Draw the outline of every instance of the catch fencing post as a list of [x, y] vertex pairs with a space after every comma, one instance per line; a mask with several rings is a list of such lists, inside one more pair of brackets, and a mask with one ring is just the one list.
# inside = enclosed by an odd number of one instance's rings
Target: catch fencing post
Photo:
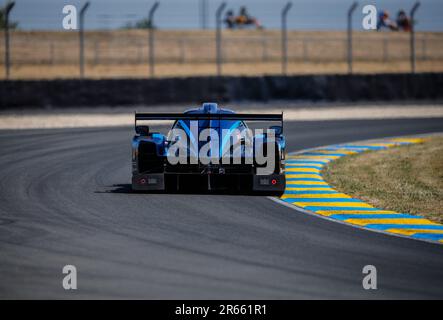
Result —
[[303, 62], [305, 62], [305, 64], [308, 60], [308, 43], [306, 38], [303, 38], [302, 42], [303, 54], [302, 52], [303, 56]]
[[180, 38], [179, 45], [181, 46], [179, 47], [180, 53], [179, 62], [182, 64], [186, 63], [185, 62], [185, 49], [186, 39], [184, 38]]
[[385, 37], [383, 40], [383, 62], [387, 62], [388, 60], [388, 39]]
[[267, 44], [267, 40], [265, 36], [262, 36], [262, 61], [265, 62], [268, 60], [268, 55]]
[[412, 8], [410, 12], [411, 25], [410, 38], [410, 52], [411, 72], [415, 74], [416, 68], [416, 63], [415, 42], [415, 33], [414, 20], [414, 16], [416, 11], [420, 5], [420, 2], [416, 2]]
[[94, 64], [97, 65], [99, 64], [99, 43], [96, 41], [94, 44]]
[[221, 76], [222, 70], [222, 49], [221, 44], [222, 40], [221, 33], [221, 25], [222, 21], [221, 16], [226, 6], [226, 2], [222, 2], [224, 3], [221, 3], [216, 12], [216, 56], [217, 72], [217, 76]]
[[352, 41], [352, 15], [356, 8], [357, 8], [358, 4], [357, 2], [354, 2], [348, 10], [347, 17], [347, 27], [348, 47], [348, 57], [347, 55], [348, 61], [348, 73], [352, 75], [353, 69], [353, 62]]
[[84, 18], [86, 11], [88, 8], [90, 4], [90, 2], [86, 2], [80, 11], [79, 22], [79, 52], [80, 72], [80, 78], [84, 78]]
[[150, 73], [150, 77], [154, 77], [155, 73], [155, 51], [154, 44], [155, 46], [154, 39], [154, 25], [153, 20], [154, 14], [157, 9], [159, 5], [159, 2], [155, 2], [151, 8], [149, 12], [148, 20], [149, 22], [149, 61]]
[[5, 7], [5, 27], [4, 31], [5, 35], [5, 73], [6, 79], [9, 79], [10, 75], [10, 48], [9, 27], [9, 15], [11, 11], [15, 4], [15, 2], [8, 2]]
[[287, 59], [288, 61], [287, 54], [287, 16], [288, 12], [292, 6], [292, 2], [288, 2], [283, 9], [281, 15], [281, 31], [282, 41], [282, 71], [283, 75], [287, 75]]
[[52, 42], [50, 42], [49, 47], [49, 64], [53, 65], [54, 63], [55, 50], [54, 43]]

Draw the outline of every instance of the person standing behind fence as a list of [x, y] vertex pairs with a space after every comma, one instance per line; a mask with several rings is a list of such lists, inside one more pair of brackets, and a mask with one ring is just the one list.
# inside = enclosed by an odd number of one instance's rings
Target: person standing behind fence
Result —
[[228, 10], [225, 17], [224, 21], [228, 29], [233, 29], [235, 26], [235, 18], [233, 10]]
[[402, 31], [410, 32], [412, 28], [412, 23], [410, 18], [408, 17], [407, 16], [404, 10], [400, 10], [397, 15], [397, 25], [399, 30], [404, 30]]

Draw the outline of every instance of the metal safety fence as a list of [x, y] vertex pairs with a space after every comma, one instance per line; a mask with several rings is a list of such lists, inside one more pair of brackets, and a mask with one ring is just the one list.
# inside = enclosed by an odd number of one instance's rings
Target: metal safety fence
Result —
[[[79, 64], [78, 40], [74, 37], [59, 33], [41, 32], [14, 32], [11, 42], [10, 59], [12, 65], [39, 64], [55, 65], [60, 64]], [[119, 32], [107, 31], [87, 33], [84, 48], [85, 63], [90, 65], [109, 64], [140, 64], [149, 63], [149, 38], [141, 32]], [[190, 31], [185, 35], [177, 36], [167, 32], [158, 32], [155, 41], [155, 62], [159, 64], [170, 63], [216, 63], [216, 48], [214, 36], [198, 34], [194, 35]], [[328, 36], [326, 31], [310, 34], [290, 35], [287, 40], [287, 61], [308, 62], [345, 62], [347, 58], [347, 38], [334, 33]], [[224, 63], [234, 63], [279, 62], [282, 54], [281, 41], [278, 36], [271, 33], [262, 35], [238, 36], [230, 34], [224, 36], [221, 50]], [[404, 61], [410, 59], [409, 38], [404, 35], [383, 33], [370, 36], [365, 34], [354, 36], [353, 43], [353, 61]], [[416, 60], [443, 60], [443, 36], [422, 33], [416, 35]], [[1, 48], [0, 62], [4, 64], [3, 48]]]

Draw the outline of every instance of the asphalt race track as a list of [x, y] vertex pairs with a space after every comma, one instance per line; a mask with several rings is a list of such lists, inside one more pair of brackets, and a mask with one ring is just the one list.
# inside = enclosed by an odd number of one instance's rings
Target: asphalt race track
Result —
[[[0, 131], [0, 298], [98, 298], [213, 299], [371, 298], [443, 298], [443, 246], [366, 231], [305, 214], [279, 204], [265, 197], [239, 195], [165, 194], [135, 194], [130, 192], [130, 142], [133, 128]], [[322, 122], [286, 122], [285, 127], [289, 151], [341, 142], [398, 135], [442, 131], [443, 119], [412, 120], [332, 121]], [[69, 264], [77, 266], [79, 289], [67, 291], [62, 288], [62, 267]], [[366, 291], [362, 287], [362, 267], [369, 264], [376, 265], [378, 274], [378, 289]]]

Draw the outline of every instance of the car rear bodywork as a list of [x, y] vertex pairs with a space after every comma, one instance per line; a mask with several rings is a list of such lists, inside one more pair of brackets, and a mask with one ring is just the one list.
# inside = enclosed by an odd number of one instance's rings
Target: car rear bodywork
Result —
[[[135, 126], [136, 134], [132, 141], [132, 188], [137, 191], [162, 190], [178, 191], [190, 188], [207, 190], [248, 191], [264, 193], [273, 195], [282, 193], [285, 188], [284, 161], [285, 153], [285, 139], [283, 135], [283, 114], [237, 114], [230, 110], [219, 108], [215, 103], [205, 103], [201, 108], [191, 109], [182, 114], [174, 113], [135, 113]], [[150, 132], [149, 127], [144, 125], [138, 125], [139, 120], [175, 120], [174, 124], [167, 136], [156, 132]], [[271, 126], [272, 129], [259, 134], [251, 135], [251, 131], [246, 124], [247, 121], [279, 121], [282, 126]], [[182, 143], [186, 140], [190, 144], [186, 146], [186, 159], [179, 163], [172, 163], [171, 158], [178, 142]], [[259, 161], [259, 153], [275, 162], [271, 172], [262, 173], [264, 169], [264, 163]], [[209, 149], [208, 156], [220, 161], [208, 161], [200, 156], [204, 148]], [[201, 141], [200, 136], [209, 131], [208, 140]], [[212, 134], [218, 137], [217, 144], [212, 145], [214, 140]], [[184, 132], [184, 136], [175, 136], [176, 132]], [[229, 144], [235, 140], [238, 144]]]

